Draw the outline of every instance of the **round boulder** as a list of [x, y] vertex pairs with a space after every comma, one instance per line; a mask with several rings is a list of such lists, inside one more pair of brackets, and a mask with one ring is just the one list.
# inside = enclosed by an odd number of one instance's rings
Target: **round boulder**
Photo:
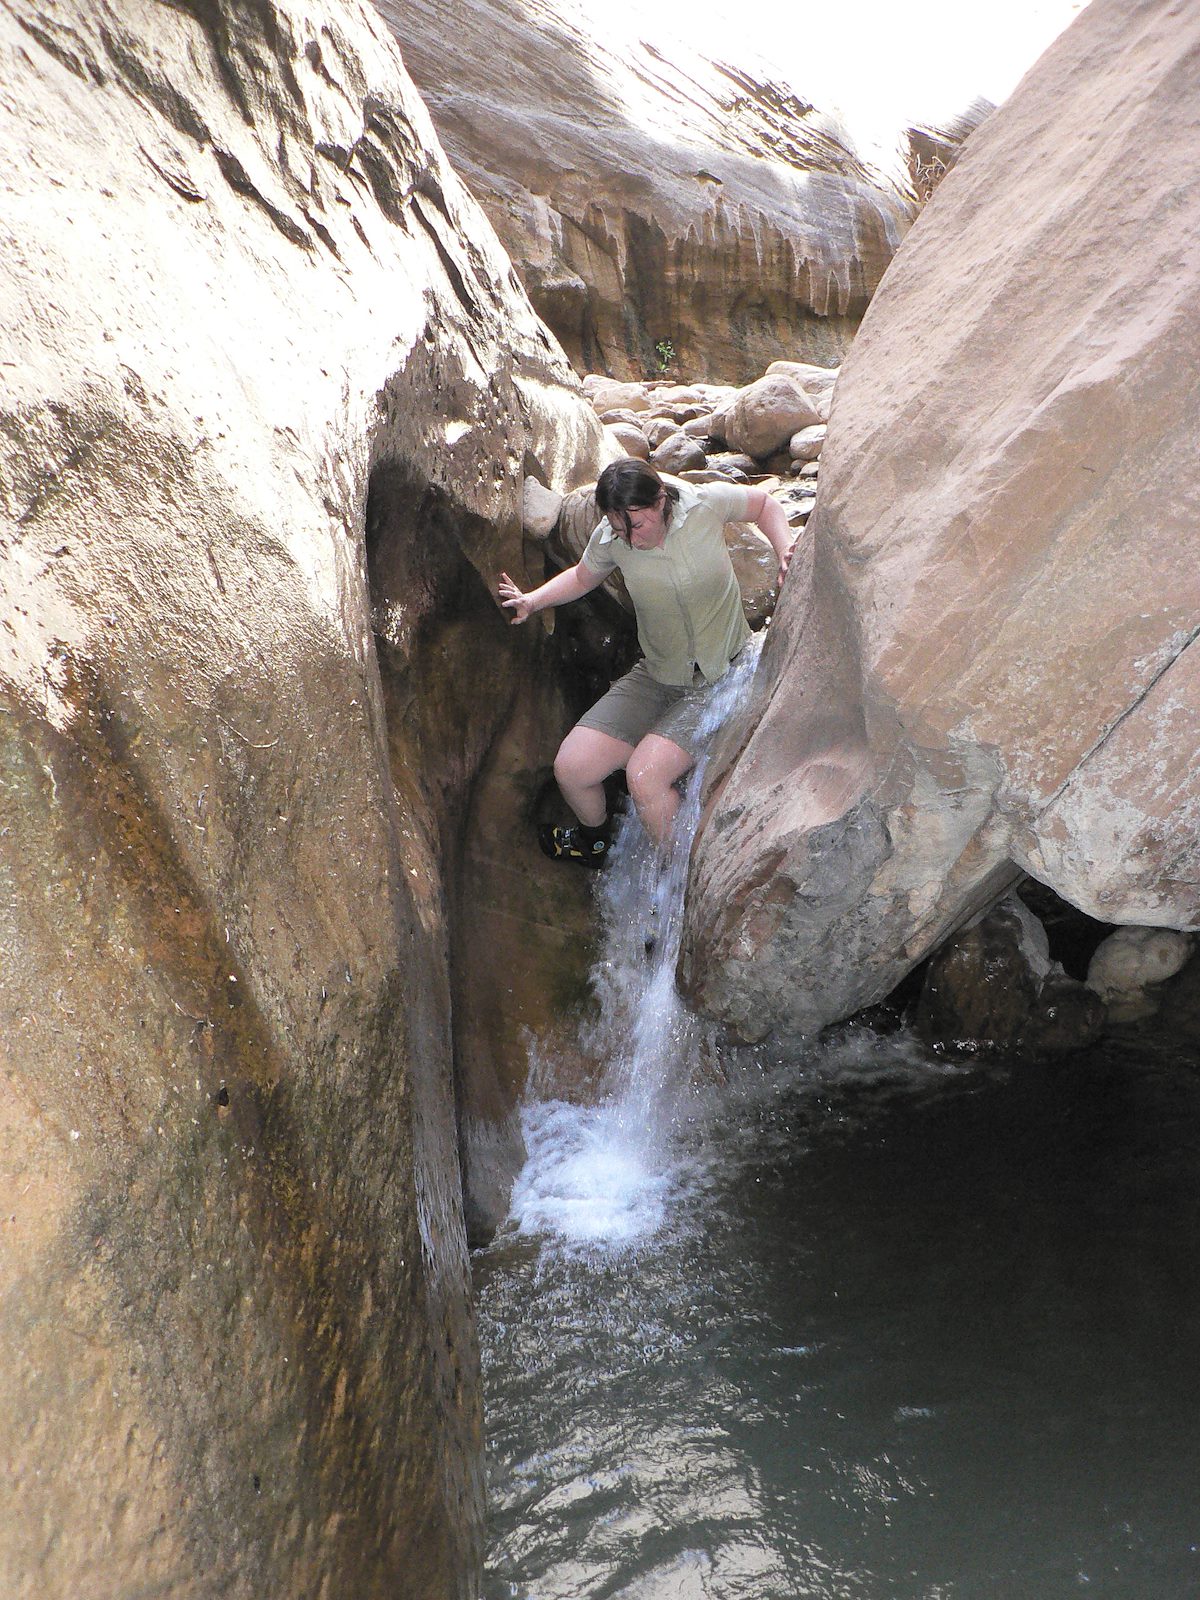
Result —
[[785, 372], [765, 376], [740, 391], [723, 414], [725, 440], [733, 449], [746, 452], [760, 460], [786, 449], [796, 431], [818, 424], [823, 420], [815, 404], [796, 378]]
[[600, 413], [620, 408], [636, 412], [646, 411], [651, 407], [646, 388], [643, 384], [604, 379], [590, 388], [585, 380], [585, 390], [595, 410]]
[[714, 418], [713, 413], [709, 411], [682, 424], [684, 432], [690, 437], [701, 439], [714, 435], [716, 431], [713, 427]]
[[657, 416], [643, 423], [642, 430], [651, 449], [655, 449], [678, 431], [678, 425], [672, 420], [661, 416]]
[[622, 450], [629, 456], [645, 461], [650, 459], [650, 446], [644, 434], [639, 428], [628, 422], [623, 422], [606, 426], [606, 433], [619, 444]]
[[696, 470], [704, 468], [707, 459], [704, 451], [697, 441], [689, 437], [681, 430], [676, 430], [651, 453], [650, 459], [653, 465], [661, 471], [675, 473], [685, 470]]
[[824, 368], [807, 363], [782, 360], [770, 363], [765, 374], [769, 376], [781, 373], [794, 377], [811, 397], [832, 392], [841, 368]]
[[1173, 929], [1127, 926], [1116, 929], [1097, 949], [1089, 965], [1086, 983], [1106, 1003], [1111, 1020], [1124, 1022], [1137, 1020], [1156, 1014], [1159, 1002], [1155, 987], [1180, 971], [1189, 959], [1193, 945], [1188, 935]]
[[819, 455], [824, 444], [828, 427], [822, 422], [802, 429], [792, 435], [788, 448], [793, 460], [804, 463], [814, 461]]

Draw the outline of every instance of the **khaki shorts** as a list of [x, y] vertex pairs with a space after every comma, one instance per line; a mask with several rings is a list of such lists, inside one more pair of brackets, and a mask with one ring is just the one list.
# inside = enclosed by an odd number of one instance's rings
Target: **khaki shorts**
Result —
[[698, 687], [663, 684], [652, 677], [644, 661], [640, 661], [612, 687], [575, 725], [607, 734], [635, 747], [646, 734], [653, 733], [669, 740], [694, 757], [700, 754], [697, 736], [698, 725], [712, 687], [697, 671]]

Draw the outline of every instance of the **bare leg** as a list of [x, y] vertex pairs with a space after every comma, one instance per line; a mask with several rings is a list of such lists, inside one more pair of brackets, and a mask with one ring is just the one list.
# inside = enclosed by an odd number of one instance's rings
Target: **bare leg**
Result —
[[555, 776], [563, 796], [580, 822], [589, 827], [598, 827], [604, 823], [607, 813], [607, 803], [602, 781], [612, 773], [625, 766], [634, 751], [631, 745], [614, 737], [590, 728], [576, 727], [565, 737], [554, 764]]
[[694, 757], [664, 736], [649, 734], [642, 739], [626, 763], [628, 786], [643, 825], [653, 841], [661, 848], [668, 840], [680, 802], [680, 795], [673, 785], [694, 766]]

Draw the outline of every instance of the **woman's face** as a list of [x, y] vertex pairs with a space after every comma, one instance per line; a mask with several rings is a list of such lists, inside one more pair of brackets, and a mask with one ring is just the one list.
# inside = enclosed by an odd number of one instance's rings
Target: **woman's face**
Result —
[[662, 544], [665, 537], [666, 527], [664, 512], [666, 500], [665, 493], [661, 493], [650, 507], [630, 509], [627, 514], [629, 527], [629, 542], [634, 549], [655, 549]]

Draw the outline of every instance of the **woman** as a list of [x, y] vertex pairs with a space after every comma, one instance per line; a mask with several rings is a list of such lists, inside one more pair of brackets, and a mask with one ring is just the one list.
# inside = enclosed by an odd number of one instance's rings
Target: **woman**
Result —
[[551, 858], [599, 866], [607, 853], [611, 833], [603, 780], [624, 767], [631, 796], [647, 833], [660, 847], [668, 840], [680, 799], [676, 784], [695, 764], [697, 728], [707, 690], [720, 679], [750, 637], [724, 535], [725, 522], [754, 521], [778, 555], [780, 583], [787, 571], [793, 541], [783, 508], [763, 491], [727, 483], [690, 484], [662, 478], [648, 463], [628, 457], [606, 466], [596, 485], [597, 506], [604, 515], [577, 564], [527, 594], [502, 573], [497, 594], [517, 625], [534, 613], [578, 599], [601, 584], [614, 569], [621, 571], [636, 613], [638, 636], [644, 657], [585, 714], [562, 742], [553, 768], [562, 794], [579, 821], [575, 826], [541, 828], [540, 845]]

